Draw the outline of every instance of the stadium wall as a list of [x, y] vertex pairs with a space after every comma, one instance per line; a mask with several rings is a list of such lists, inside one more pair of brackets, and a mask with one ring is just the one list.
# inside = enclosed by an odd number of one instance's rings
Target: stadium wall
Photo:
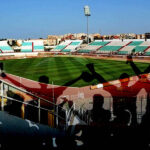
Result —
[[[34, 52], [32, 53], [4, 53], [0, 54], [0, 60], [15, 59], [33, 58], [48, 57], [80, 57], [87, 58], [100, 59], [117, 60], [122, 61], [126, 61], [126, 55], [107, 55], [91, 54], [74, 54], [70, 55], [61, 53], [57, 54], [49, 52]], [[150, 60], [150, 57], [148, 56], [133, 56], [134, 61], [137, 62], [148, 62], [149, 64]]]
[[[81, 108], [82, 107], [86, 109], [92, 109], [93, 105], [93, 101], [92, 101], [94, 93], [95, 94], [101, 94], [105, 99], [104, 107], [108, 109], [111, 109], [112, 105], [111, 99], [115, 96], [116, 98], [120, 92], [119, 88], [120, 86], [121, 85], [119, 80], [117, 80], [109, 82], [111, 85], [111, 86], [105, 88], [99, 88], [92, 90], [91, 90], [90, 86], [80, 87], [82, 88], [74, 87], [68, 87], [41, 83], [31, 80], [17, 76], [12, 75], [10, 74], [6, 74], [8, 75], [4, 78], [0, 77], [0, 79], [15, 85], [28, 91], [33, 93], [34, 94], [49, 100], [53, 102], [53, 99], [57, 100], [54, 102], [58, 104], [61, 102], [62, 97], [66, 97], [69, 100], [73, 101], [75, 104], [77, 109]], [[139, 99], [146, 96], [146, 91], [139, 87], [140, 88], [140, 92], [137, 94], [136, 88], [132, 88], [132, 84], [133, 85], [138, 82], [138, 78], [135, 76], [130, 78], [129, 87], [132, 92], [133, 93], [122, 93], [122, 96], [130, 97], [131, 96], [137, 96], [137, 99]], [[149, 86], [147, 82], [142, 82], [144, 83], [139, 82], [139, 84], [142, 88], [143, 87]], [[27, 95], [23, 95], [25, 101], [29, 101], [33, 98]], [[47, 105], [47, 103], [41, 103], [41, 105]], [[147, 77], [150, 79], [150, 76]], [[116, 90], [117, 88], [118, 90], [118, 91]]]

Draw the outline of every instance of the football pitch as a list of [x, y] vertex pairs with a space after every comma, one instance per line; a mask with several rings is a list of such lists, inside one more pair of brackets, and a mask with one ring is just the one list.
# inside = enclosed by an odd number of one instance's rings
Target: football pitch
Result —
[[[33, 80], [38, 81], [40, 76], [47, 76], [49, 79], [49, 83], [52, 84], [52, 83], [56, 85], [65, 85], [67, 82], [75, 80], [76, 81], [72, 82], [70, 86], [75, 87], [80, 87], [90, 85], [98, 84], [100, 82], [95, 78], [91, 78], [92, 74], [90, 70], [88, 69], [86, 65], [91, 63], [94, 64], [94, 68], [96, 72], [106, 80], [109, 81], [114, 80], [119, 78], [122, 73], [126, 73], [130, 76], [136, 75], [135, 74], [130, 65], [123, 61], [106, 60], [102, 59], [83, 58], [75, 57], [46, 57], [44, 58], [34, 58], [18, 59], [6, 60], [0, 61], [4, 63], [4, 68], [5, 72]], [[136, 62], [137, 67], [142, 71], [144, 71], [149, 65], [149, 63], [144, 63]], [[86, 74], [86, 80], [82, 79], [84, 78], [79, 78], [83, 73]]]

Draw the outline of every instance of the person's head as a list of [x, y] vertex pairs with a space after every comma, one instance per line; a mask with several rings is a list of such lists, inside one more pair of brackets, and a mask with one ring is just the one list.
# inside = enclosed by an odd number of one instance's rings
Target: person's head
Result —
[[39, 77], [39, 82], [47, 84], [49, 83], [49, 78], [46, 76], [44, 75]]
[[122, 73], [119, 78], [120, 79], [130, 78], [128, 77], [130, 76], [126, 73]]
[[123, 125], [127, 125], [125, 126], [129, 125], [131, 120], [130, 121], [131, 117], [131, 112], [129, 110], [119, 109], [118, 108], [118, 112], [116, 113], [117, 119], [116, 117], [117, 122]]
[[88, 71], [95, 72], [94, 65], [93, 63], [88, 63], [90, 64], [86, 64], [86, 67], [90, 70]]
[[0, 70], [3, 70], [3, 62], [0, 62]]
[[[121, 85], [123, 82], [125, 86], [127, 86], [129, 81], [129, 75], [126, 73], [124, 73], [120, 75], [119, 80], [121, 81]], [[122, 80], [125, 79], [127, 80]]]

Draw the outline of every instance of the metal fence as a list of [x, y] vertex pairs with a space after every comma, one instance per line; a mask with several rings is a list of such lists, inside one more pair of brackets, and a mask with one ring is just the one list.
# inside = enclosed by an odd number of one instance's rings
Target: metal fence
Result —
[[[26, 108], [29, 107], [32, 109], [36, 110], [37, 119], [35, 120], [39, 123], [42, 123], [42, 115], [41, 117], [42, 112], [43, 112], [47, 113], [49, 118], [46, 119], [48, 119], [47, 121], [48, 125], [53, 126], [51, 127], [56, 127], [56, 128], [60, 126], [61, 125], [65, 128], [67, 128], [68, 124], [68, 121], [70, 117], [71, 112], [72, 114], [72, 109], [68, 110], [67, 110], [52, 102], [40, 97], [33, 94], [23, 89], [11, 84], [6, 82], [2, 80], [0, 80], [0, 99], [1, 111], [8, 111], [6, 112], [10, 113], [10, 108], [12, 107], [12, 103], [14, 102], [21, 105], [23, 110], [21, 110], [22, 116], [19, 117], [23, 117], [21, 118], [26, 119], [26, 113], [28, 112], [22, 111]], [[8, 91], [14, 91], [14, 89], [18, 91], [26, 94], [32, 97], [33, 99], [30, 101], [36, 101], [36, 104], [29, 103], [29, 101], [21, 101], [12, 97], [8, 96]], [[50, 108], [42, 106], [41, 107], [41, 102], [43, 102], [47, 104]], [[34, 114], [28, 114], [32, 116]], [[18, 109], [22, 109], [20, 108], [15, 108]], [[18, 110], [13, 110], [16, 111]], [[33, 121], [35, 121], [34, 119]], [[62, 115], [63, 114], [65, 115]]]
[[[78, 116], [80, 120], [84, 121], [86, 124], [90, 124], [92, 120], [91, 119], [91, 111], [89, 111], [83, 108], [75, 108], [77, 107], [74, 103], [71, 108], [67, 109], [65, 109], [54, 103], [45, 99], [35, 95], [23, 89], [11, 84], [6, 82], [2, 80], [0, 80], [0, 97], [1, 111], [8, 111], [8, 113], [10, 113], [9, 110], [5, 109], [10, 106], [11, 106], [12, 102], [21, 103], [24, 109], [25, 108], [30, 107], [30, 109], [34, 109], [36, 113], [36, 116], [37, 118], [35, 122], [43, 123], [43, 117], [42, 113], [44, 112], [48, 115], [47, 119], [47, 123], [49, 126], [57, 128], [58, 127], [62, 127], [66, 129], [70, 124], [69, 122], [72, 117], [77, 116]], [[36, 101], [36, 104], [31, 103], [28, 101], [21, 101], [12, 97], [8, 96], [7, 92], [12, 90], [13, 92], [13, 89], [24, 93], [31, 96], [33, 99], [30, 101]], [[144, 97], [140, 97], [136, 99], [137, 115], [137, 120], [140, 124], [143, 114], [145, 113], [146, 105], [146, 98]], [[105, 106], [108, 111], [109, 109], [111, 113], [111, 117], [112, 121], [114, 117], [113, 114], [113, 100], [112, 98], [108, 98], [107, 101], [105, 98]], [[21, 118], [26, 119], [26, 111], [24, 111], [23, 110]], [[50, 108], [41, 106], [41, 102], [47, 103], [46, 104], [47, 106], [51, 106]], [[28, 114], [32, 116], [34, 114]]]

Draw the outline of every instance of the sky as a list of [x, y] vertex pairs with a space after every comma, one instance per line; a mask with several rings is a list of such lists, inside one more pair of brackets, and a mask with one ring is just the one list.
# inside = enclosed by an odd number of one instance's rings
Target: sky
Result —
[[87, 19], [84, 14], [84, 6], [87, 5], [90, 7], [91, 15], [89, 18], [89, 33], [99, 33], [103, 35], [108, 34], [128, 33], [132, 33], [141, 34], [146, 32], [150, 32], [150, 10], [149, 8], [150, 4], [150, 0], [0, 0], [0, 39], [3, 38], [24, 39], [29, 38], [45, 38], [49, 35], [61, 35], [69, 33], [87, 33]]

